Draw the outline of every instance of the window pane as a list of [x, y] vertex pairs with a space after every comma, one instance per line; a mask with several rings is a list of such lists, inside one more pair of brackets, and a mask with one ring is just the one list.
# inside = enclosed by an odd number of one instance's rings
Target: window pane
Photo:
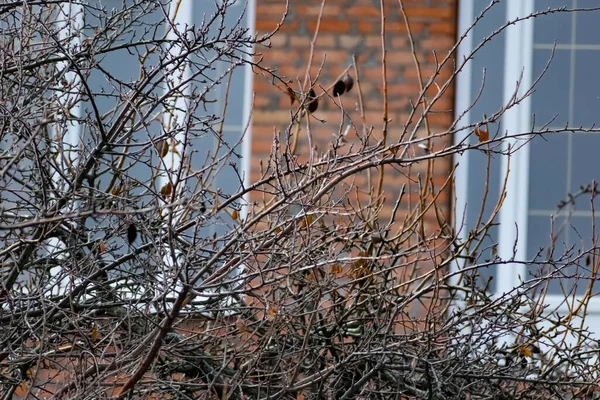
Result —
[[[502, 105], [502, 96], [498, 94], [503, 92], [504, 60], [505, 36], [501, 34], [496, 36], [476, 53], [472, 61], [471, 88], [471, 99], [479, 98], [470, 113], [471, 121], [481, 120], [486, 115], [493, 115]], [[490, 158], [482, 152], [470, 152], [469, 158], [467, 208], [465, 225], [464, 230], [476, 229], [477, 221], [481, 211], [487, 189], [487, 201], [485, 205], [483, 221], [487, 221], [499, 197], [499, 193], [501, 164], [500, 157], [494, 156]], [[485, 16], [475, 27], [473, 31], [473, 45], [477, 46], [479, 42], [491, 34], [496, 27], [505, 23], [506, 7], [503, 3], [491, 8]], [[483, 240], [478, 260], [493, 259], [492, 247], [497, 241], [497, 227], [493, 226]], [[479, 270], [482, 281], [486, 281], [490, 277], [495, 275], [496, 266]], [[483, 2], [474, 2], [474, 12], [477, 16], [487, 5]], [[491, 136], [495, 133], [497, 125], [489, 125]], [[492, 281], [492, 289], [496, 282]]]
[[[529, 237], [527, 259], [535, 262], [528, 266], [528, 279], [540, 278], [549, 274], [556, 273], [556, 259], [563, 255], [567, 247], [564, 231], [566, 220], [563, 218], [557, 218], [553, 220], [548, 216], [530, 216], [528, 220]], [[561, 294], [561, 282], [569, 287], [573, 284], [557, 278], [550, 281], [548, 289], [550, 294]]]
[[600, 110], [600, 83], [598, 79], [598, 67], [600, 64], [600, 48], [597, 50], [580, 50], [574, 51], [574, 58], [575, 67], [572, 86], [574, 84], [573, 109], [573, 116], [571, 120], [571, 125], [576, 126], [591, 127], [593, 124], [598, 125], [598, 110]]
[[[527, 243], [528, 257], [532, 258], [542, 249], [538, 260], [548, 259], [550, 249], [554, 249], [550, 262], [542, 266], [532, 265], [529, 270], [533, 277], [553, 272], [558, 277], [550, 282], [549, 294], [561, 295], [574, 291], [579, 294], [583, 293], [590, 277], [590, 266], [586, 265], [585, 257], [572, 260], [591, 246], [593, 237], [592, 228], [594, 221], [590, 205], [590, 195], [584, 195], [576, 199], [574, 208], [570, 203], [558, 210], [557, 205], [559, 201], [569, 199], [569, 194], [574, 194], [594, 180], [600, 180], [600, 163], [597, 156], [597, 150], [600, 145], [600, 134], [576, 132], [547, 135], [532, 141], [530, 149], [529, 188], [529, 211]], [[555, 115], [559, 115], [549, 128], [598, 126], [600, 104], [600, 85], [597, 81], [597, 67], [600, 63], [600, 41], [597, 12], [586, 13], [566, 13], [559, 16], [536, 18], [535, 25], [534, 74], [542, 69], [550, 54], [554, 35], [558, 45], [551, 65], [533, 95], [531, 104], [538, 128]], [[597, 7], [597, 2], [580, 1], [574, 2], [536, 1], [536, 7], [540, 10], [555, 6], [580, 7]], [[571, 261], [558, 259], [567, 252]], [[558, 215], [552, 227], [550, 215]]]
[[537, 137], [532, 140], [530, 150], [529, 198], [529, 210], [545, 210], [550, 214], [556, 209], [558, 202], [562, 200], [566, 197], [567, 187], [567, 144], [568, 134], [551, 134], [544, 137]]
[[550, 126], [557, 127], [564, 127], [569, 121], [569, 100], [571, 50], [556, 50], [552, 57], [552, 50], [546, 49], [535, 49], [533, 56], [533, 77], [537, 78], [544, 70], [550, 60], [550, 64], [536, 87], [532, 97], [531, 106], [531, 110], [535, 117], [535, 127], [541, 127], [551, 122]]
[[[600, 11], [588, 11], [584, 12], [581, 12], [574, 15], [577, 21], [576, 28], [576, 41], [578, 44], [595, 45], [599, 45], [600, 29], [600, 25], [598, 22], [600, 18]], [[597, 0], [577, 0], [577, 8], [587, 8], [598, 7], [599, 4]]]
[[[598, 149], [600, 145], [600, 133], [574, 133], [572, 141], [572, 160], [570, 171], [570, 191], [572, 194], [580, 191], [582, 186], [584, 187], [590, 185], [593, 180], [600, 183], [600, 157], [598, 157]], [[586, 211], [590, 211], [590, 195], [584, 195], [577, 199], [575, 206], [576, 210]], [[600, 204], [596, 201], [596, 207]]]
[[[529, 265], [529, 279], [550, 275], [554, 278], [550, 280], [548, 287], [548, 294], [561, 296], [574, 293], [583, 294], [592, 277], [591, 270], [592, 266], [591, 259], [582, 254], [592, 246], [592, 239], [593, 219], [589, 217], [580, 217], [576, 216], [567, 218], [563, 217], [555, 218], [553, 224], [550, 217], [529, 217], [529, 232], [528, 255], [529, 259], [534, 259], [538, 263]], [[600, 218], [595, 218], [596, 224], [600, 223]], [[598, 238], [598, 231], [594, 236]]]
[[[571, 43], [571, 36], [572, 18], [570, 13], [553, 13], [534, 20], [535, 29], [534, 32], [534, 43], [539, 44], [551, 44], [555, 42], [558, 44]], [[566, 0], [537, 0], [535, 6], [535, 10], [546, 10], [550, 8], [567, 7], [572, 7], [572, 1]]]

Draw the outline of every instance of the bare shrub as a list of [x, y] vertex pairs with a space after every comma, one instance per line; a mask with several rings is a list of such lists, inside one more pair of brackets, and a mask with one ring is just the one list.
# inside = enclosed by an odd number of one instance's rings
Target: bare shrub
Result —
[[[464, 152], [479, 152], [489, 158], [510, 157], [534, 137], [550, 132], [545, 128], [522, 132], [493, 131], [501, 117], [528, 96], [533, 88], [515, 90], [514, 98], [486, 119], [462, 126], [458, 119], [443, 132], [430, 131], [427, 118], [486, 40], [464, 59], [456, 58], [457, 45], [447, 54], [439, 55], [434, 76], [422, 79], [422, 88], [399, 135], [389, 131], [384, 39], [382, 43], [382, 126], [372, 127], [349, 117], [340, 100], [354, 96], [359, 115], [363, 110], [359, 62], [352, 64], [332, 83], [307, 75], [296, 81], [280, 76], [256, 54], [277, 32], [258, 38], [243, 25], [249, 11], [230, 1], [216, 2], [198, 25], [190, 25], [167, 0], [132, 0], [121, 3], [49, 1], [7, 2], [0, 6], [0, 105], [1, 175], [0, 252], [1, 262], [0, 363], [5, 399], [13, 395], [79, 399], [126, 395], [135, 398], [421, 398], [547, 398], [591, 395], [598, 380], [595, 362], [598, 342], [585, 326], [585, 309], [593, 296], [598, 264], [596, 245], [582, 253], [542, 254], [530, 261], [481, 251], [503, 205], [504, 186], [491, 216], [468, 228], [447, 208], [454, 167], [441, 184], [433, 179], [436, 164]], [[271, 156], [257, 167], [261, 177], [251, 182], [243, 160], [245, 131], [227, 131], [232, 102], [239, 96], [232, 83], [244, 68], [251, 68], [259, 79], [268, 79], [293, 103], [288, 127], [274, 135]], [[588, 272], [586, 295], [571, 303], [569, 315], [559, 315], [543, 305], [546, 285], [573, 265]], [[479, 272], [489, 266], [508, 267], [517, 263], [542, 267], [539, 275], [526, 279], [507, 293], [494, 293]], [[314, 113], [323, 102], [335, 102], [341, 111], [339, 129], [323, 148], [318, 148], [311, 127], [319, 123]], [[560, 203], [561, 210], [598, 191], [593, 183]], [[403, 175], [408, 181], [394, 193], [384, 191], [386, 183]], [[519, 19], [498, 27], [494, 36], [510, 28]], [[443, 68], [455, 69], [448, 79], [439, 77]], [[452, 145], [455, 134], [469, 138]], [[553, 10], [527, 16], [540, 19]], [[249, 127], [249, 113], [240, 125]]]

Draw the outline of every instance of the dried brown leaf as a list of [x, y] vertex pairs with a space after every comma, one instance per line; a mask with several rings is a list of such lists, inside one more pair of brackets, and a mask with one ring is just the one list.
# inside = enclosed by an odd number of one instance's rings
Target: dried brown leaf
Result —
[[312, 224], [314, 218], [312, 214], [306, 215], [306, 216], [300, 220], [299, 225], [300, 228], [305, 228], [311, 224]]
[[122, 188], [121, 185], [117, 185], [112, 189], [111, 194], [114, 196], [118, 196], [121, 192]]
[[287, 87], [287, 91], [289, 98], [290, 96], [291, 105], [293, 105], [296, 100], [296, 95], [294, 91], [294, 90], [289, 87]]
[[266, 316], [268, 320], [274, 320], [277, 314], [277, 307], [274, 305], [273, 304], [269, 304], [267, 307]]
[[236, 326], [239, 333], [246, 333], [248, 330], [247, 326], [244, 321], [240, 318], [239, 317], [236, 321]]
[[331, 266], [331, 274], [336, 277], [342, 275], [343, 271], [343, 268], [341, 264], [337, 263], [336, 263]]
[[164, 197], [166, 197], [172, 194], [173, 188], [173, 184], [170, 182], [169, 182], [163, 186], [160, 191], [161, 195]]
[[94, 342], [98, 341], [100, 334], [96, 326], [92, 327], [90, 334], [91, 340]]
[[170, 148], [169, 139], [165, 138], [158, 143], [156, 147], [158, 151], [160, 157], [163, 158], [166, 156]]
[[531, 357], [533, 354], [533, 353], [530, 347], [526, 345], [521, 345], [519, 348], [519, 353], [523, 356], [527, 357]]
[[479, 143], [485, 142], [489, 140], [489, 132], [486, 130], [482, 128], [475, 128], [474, 132], [475, 134], [479, 139]]

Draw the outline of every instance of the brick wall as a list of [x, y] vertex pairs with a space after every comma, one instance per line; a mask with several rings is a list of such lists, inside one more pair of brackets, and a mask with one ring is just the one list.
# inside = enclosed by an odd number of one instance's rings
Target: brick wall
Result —
[[[323, 9], [310, 72], [311, 79], [316, 80], [317, 93], [332, 85], [340, 74], [353, 63], [353, 54], [359, 71], [364, 107], [365, 125], [373, 128], [374, 140], [380, 138], [383, 124], [383, 96], [381, 22], [380, 0], [327, 0]], [[406, 25], [398, 1], [386, 0], [385, 5], [385, 38], [387, 53], [387, 72], [389, 115], [388, 143], [397, 142], [408, 125], [411, 130], [420, 115], [420, 111], [409, 121], [410, 113], [419, 96], [419, 78], [412, 53]], [[271, 49], [259, 49], [265, 66], [276, 68], [279, 74], [293, 80], [290, 86], [297, 91], [304, 80], [311, 50], [311, 43], [321, 12], [321, 0], [290, 1], [288, 14], [282, 27], [272, 39]], [[456, 40], [457, 0], [402, 0], [409, 23], [424, 82], [436, 73], [436, 59], [441, 60], [449, 53]], [[279, 132], [284, 137], [289, 126], [292, 107], [283, 86], [275, 87], [269, 79], [258, 75], [255, 79], [255, 97], [252, 146], [252, 165], [256, 166], [268, 157], [272, 146], [274, 133]], [[448, 181], [451, 158], [440, 158], [431, 163], [423, 162], [405, 166], [389, 166], [385, 168], [384, 195], [387, 201], [380, 216], [387, 220], [403, 183], [407, 190], [397, 217], [399, 225], [413, 211], [419, 197], [417, 177], [423, 178], [428, 168], [433, 172], [433, 183], [438, 189]], [[340, 130], [340, 109], [326, 96], [313, 116], [326, 121], [322, 124], [315, 120], [311, 124], [311, 131], [319, 153], [326, 150], [334, 132]], [[449, 90], [436, 102], [428, 118], [429, 130], [424, 127], [418, 131], [419, 137], [447, 131], [453, 119], [454, 90], [451, 85]], [[275, 28], [285, 10], [285, 2], [281, 0], [258, 0], [256, 28], [259, 35], [269, 32]], [[357, 110], [358, 96], [355, 90], [341, 98], [345, 108], [357, 126], [361, 126], [361, 116]], [[414, 263], [429, 271], [445, 247], [437, 241], [429, 243], [434, 250], [430, 259]], [[437, 200], [446, 221], [450, 220], [451, 197], [449, 189], [442, 191]], [[425, 233], [436, 233], [440, 228], [434, 209], [430, 209], [425, 218]], [[438, 71], [435, 81], [440, 87], [451, 76], [453, 65], [451, 61]], [[432, 140], [433, 149], [441, 149], [453, 139], [449, 134]], [[299, 159], [305, 159], [308, 152], [304, 136], [300, 136]], [[365, 188], [367, 179], [363, 175], [355, 177], [353, 184]], [[438, 92], [434, 84], [426, 93], [429, 100]], [[355, 132], [348, 135], [349, 142], [359, 140]], [[259, 178], [259, 169], [252, 170], [252, 180]], [[419, 149], [413, 145], [408, 154], [416, 154]], [[372, 171], [376, 180], [378, 171]], [[414, 310], [422, 316], [423, 310]]]
[[[329, 87], [344, 69], [352, 64], [354, 54], [359, 72], [364, 103], [366, 125], [373, 127], [375, 138], [380, 137], [383, 123], [383, 99], [381, 34], [381, 12], [379, 0], [327, 0], [324, 6], [310, 74], [313, 81], [318, 74], [317, 93], [322, 92], [319, 86]], [[407, 124], [412, 104], [416, 103], [419, 92], [419, 83], [405, 23], [397, 0], [385, 0], [388, 94], [390, 123], [388, 142], [397, 141]], [[291, 1], [288, 15], [281, 29], [271, 40], [272, 49], [259, 49], [265, 66], [277, 68], [279, 74], [293, 80], [291, 87], [298, 90], [298, 82], [304, 80], [309, 59], [311, 42], [316, 28], [322, 0]], [[403, 0], [414, 40], [423, 80], [427, 81], [435, 71], [435, 53], [439, 61], [445, 57], [456, 41], [456, 16], [457, 0]], [[255, 97], [252, 146], [252, 165], [257, 166], [270, 152], [275, 132], [285, 132], [289, 124], [292, 107], [281, 86], [276, 87], [266, 77], [255, 76]], [[427, 165], [414, 164], [406, 171], [399, 172], [393, 168], [387, 168], [384, 188], [389, 205], [381, 215], [387, 216], [401, 185], [406, 182], [410, 195], [405, 197], [407, 210], [417, 197], [414, 177], [423, 175]], [[312, 122], [311, 127], [319, 152], [325, 150], [340, 125], [340, 111], [330, 98], [325, 98], [314, 115], [327, 123]], [[274, 29], [285, 10], [285, 2], [281, 0], [259, 0], [257, 4], [256, 28], [259, 36]], [[453, 118], [453, 88], [451, 88], [438, 100], [429, 116], [430, 132], [439, 133], [447, 129]], [[440, 186], [447, 180], [451, 159], [438, 159], [433, 166], [435, 184]], [[358, 127], [362, 121], [356, 107], [358, 98], [355, 90], [343, 97], [344, 107]], [[441, 85], [452, 73], [452, 61], [439, 71], [436, 81]], [[447, 134], [444, 138], [434, 140], [433, 148], [441, 148], [452, 139]], [[438, 203], [450, 206], [449, 190], [440, 195]], [[430, 99], [438, 91], [434, 85], [427, 93]], [[252, 171], [252, 179], [258, 179], [258, 167]], [[306, 156], [307, 148], [299, 150], [300, 158]], [[358, 140], [355, 134], [349, 134], [348, 140]], [[428, 217], [432, 229], [436, 229], [435, 223]], [[415, 123], [420, 111], [410, 122]], [[301, 145], [306, 143], [301, 135]], [[358, 177], [358, 184], [365, 183]], [[423, 129], [420, 135], [428, 134]]]

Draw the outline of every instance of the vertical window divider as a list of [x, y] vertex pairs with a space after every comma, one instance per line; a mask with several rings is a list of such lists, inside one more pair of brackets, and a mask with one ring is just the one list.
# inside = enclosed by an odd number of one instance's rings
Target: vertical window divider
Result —
[[[159, 155], [158, 170], [156, 181], [158, 185], [159, 194], [165, 186], [170, 184], [174, 186], [162, 200], [166, 203], [170, 202], [170, 192], [182, 192], [182, 182], [177, 181], [184, 167], [184, 143], [186, 139], [185, 126], [190, 111], [188, 101], [191, 91], [190, 81], [191, 73], [188, 63], [184, 61], [180, 66], [163, 72], [166, 75], [164, 93], [167, 94], [172, 91], [171, 87], [176, 87], [185, 82], [189, 82], [177, 91], [182, 94], [167, 103], [171, 110], [164, 110], [162, 123], [163, 133], [168, 134], [176, 130], [175, 134], [171, 139], [168, 135], [165, 139], [169, 149], [164, 156]], [[192, 0], [171, 0], [169, 6], [169, 21], [166, 25], [169, 57], [177, 58], [186, 48], [180, 44], [170, 44], [178, 41], [181, 35], [185, 35], [188, 28], [193, 25], [193, 5]], [[156, 272], [155, 283], [155, 296], [153, 302], [163, 297], [176, 297], [182, 291], [183, 287], [180, 277], [185, 275], [178, 270], [178, 253], [167, 244], [159, 250], [166, 252], [162, 256], [163, 266]], [[176, 220], [179, 215], [177, 208], [162, 209], [165, 226], [171, 216]]]
[[[73, 175], [78, 163], [78, 154], [81, 138], [81, 124], [78, 119], [82, 118], [81, 95], [82, 84], [79, 75], [69, 67], [69, 61], [63, 61], [56, 64], [63, 73], [64, 92], [56, 92], [58, 102], [65, 106], [62, 110], [67, 111], [70, 115], [64, 115], [64, 120], [52, 124], [50, 128], [56, 151], [56, 167], [62, 169], [60, 174], [57, 170], [52, 174], [52, 178], [58, 190], [67, 189], [68, 184], [63, 177]], [[83, 26], [83, 8], [80, 4], [68, 3], [58, 5], [57, 38], [65, 43], [65, 52], [72, 48], [78, 48], [81, 43], [81, 33]], [[65, 292], [68, 286], [73, 284], [70, 274], [64, 272], [65, 265], [57, 265], [50, 268], [51, 283], [49, 287], [53, 295], [59, 295]], [[60, 238], [51, 238], [46, 241], [45, 249], [48, 253], [61, 252], [66, 249], [66, 245]], [[79, 202], [73, 200], [70, 204], [71, 211], [77, 210]], [[64, 256], [60, 256], [66, 265], [69, 261]]]
[[[506, 196], [499, 215], [499, 232], [498, 255], [504, 260], [516, 260], [498, 268], [498, 278], [496, 282], [496, 291], [499, 296], [512, 290], [522, 281], [526, 280], [526, 267], [523, 263], [526, 257], [528, 220], [529, 150], [528, 137], [505, 139], [502, 144], [504, 151], [513, 151], [518, 148], [510, 158], [506, 156], [501, 157], [501, 185], [504, 185], [504, 178], [508, 172], [506, 185], [505, 191]], [[533, 20], [530, 18], [517, 23], [506, 31], [505, 60], [504, 69], [505, 73], [503, 99], [505, 105], [510, 104], [515, 95], [519, 97], [526, 93], [532, 84]], [[510, 135], [526, 132], [531, 129], [531, 98], [527, 97], [519, 103], [506, 110], [502, 117], [502, 131]], [[507, 20], [511, 21], [528, 15], [533, 12], [533, 0], [508, 0], [507, 9]]]
[[[251, 163], [252, 125], [252, 112], [254, 95], [253, 94], [253, 72], [250, 64], [243, 65], [245, 77], [244, 86], [244, 92], [243, 115], [242, 122], [246, 127], [242, 126], [244, 136], [242, 143], [242, 167], [244, 187], [247, 188], [250, 184]], [[251, 33], [255, 33], [256, 7], [256, 0], [247, 0], [246, 17], [248, 21], [248, 27]], [[249, 212], [250, 198], [248, 192], [244, 197], [244, 205], [241, 210], [242, 218], [246, 218]], [[245, 55], [245, 58], [250, 59], [250, 56]]]
[[[173, 109], [163, 113], [163, 125], [166, 132], [173, 131], [175, 120], [180, 127], [173, 138], [175, 146], [169, 150], [159, 165], [160, 169], [157, 180], [160, 189], [171, 182], [177, 178], [178, 172], [183, 166], [183, 156], [185, 136], [184, 127], [188, 117], [189, 109], [188, 99], [191, 93], [191, 84], [187, 84], [179, 91], [183, 94], [168, 104]], [[172, 41], [178, 41], [180, 35], [185, 34], [186, 29], [193, 25], [193, 0], [171, 0], [169, 11], [169, 18], [172, 24], [167, 26], [167, 40]], [[190, 82], [191, 73], [189, 66], [185, 61], [177, 70], [164, 72], [173, 78], [173, 87], [182, 82]], [[176, 58], [184, 49], [183, 45], [170, 45], [169, 52], [171, 57]], [[165, 92], [169, 93], [169, 77], [165, 77]], [[174, 82], [181, 75], [180, 82]], [[167, 212], [172, 213], [174, 209]]]
[[[470, 152], [456, 152], [453, 157], [453, 162], [456, 166], [455, 174], [453, 204], [454, 222], [458, 237], [461, 241], [468, 240], [469, 228], [466, 224], [467, 216], [469, 160]], [[455, 104], [455, 119], [462, 118], [457, 124], [469, 125], [472, 120], [469, 110], [471, 99], [472, 61], [468, 61], [463, 65], [461, 73], [457, 74]], [[459, 12], [457, 41], [463, 35], [472, 24], [474, 17], [474, 0], [459, 1]], [[470, 53], [473, 46], [473, 32], [469, 32], [462, 41], [458, 48], [457, 60], [461, 64]], [[465, 142], [470, 132], [466, 129], [456, 133], [454, 139], [454, 146]], [[463, 266], [458, 258], [456, 263], [450, 265], [450, 273], [458, 272]], [[458, 286], [460, 278], [459, 274], [451, 274], [450, 283]]]

